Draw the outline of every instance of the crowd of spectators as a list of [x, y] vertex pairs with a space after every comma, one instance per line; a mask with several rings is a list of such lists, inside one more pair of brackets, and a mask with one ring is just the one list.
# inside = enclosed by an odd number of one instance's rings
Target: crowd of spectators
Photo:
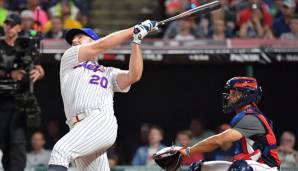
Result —
[[[86, 26], [88, 22], [88, 7], [86, 2], [81, 0], [22, 0], [0, 0], [0, 29], [3, 25], [5, 20], [10, 14], [18, 15], [21, 19], [22, 32], [19, 34], [22, 36], [32, 36], [33, 32], [37, 32], [45, 38], [63, 38], [67, 29], [74, 28], [81, 28]], [[3, 35], [3, 31], [0, 30], [0, 36]]]
[[[224, 123], [220, 124], [214, 132], [205, 128], [205, 122], [202, 117], [196, 117], [191, 120], [189, 124], [189, 128], [187, 129], [178, 130], [175, 137], [171, 137], [173, 144], [164, 144], [164, 139], [166, 132], [164, 132], [162, 128], [156, 125], [152, 125], [145, 123], [141, 125], [140, 130], [139, 138], [142, 139], [138, 147], [135, 148], [133, 152], [134, 154], [130, 162], [122, 162], [121, 156], [129, 155], [127, 154], [120, 154], [122, 150], [117, 145], [108, 150], [110, 164], [111, 168], [117, 165], [121, 164], [139, 166], [144, 166], [148, 167], [156, 165], [152, 159], [152, 154], [166, 146], [177, 145], [177, 146], [186, 147], [190, 146], [208, 137], [225, 131], [231, 127], [228, 123]], [[280, 137], [278, 144], [278, 151], [281, 162], [281, 168], [298, 168], [298, 152], [294, 149], [295, 143], [295, 134], [289, 131], [284, 131]], [[198, 153], [182, 160], [182, 165], [189, 166], [192, 162], [201, 160], [208, 161], [220, 160], [223, 161], [233, 161], [234, 152], [236, 147], [234, 143], [228, 143], [224, 144], [214, 151], [210, 153]]]
[[[171, 146], [171, 144], [163, 144], [163, 140], [164, 132], [160, 127], [155, 125], [151, 126], [147, 135], [147, 144], [141, 146], [135, 150], [135, 153], [131, 163], [132, 165], [151, 166], [155, 164], [152, 160], [152, 154], [165, 146]], [[212, 130], [205, 129], [204, 122], [199, 118], [195, 118], [190, 121], [189, 129], [186, 129], [177, 131], [175, 139], [175, 145], [183, 147], [187, 147], [192, 145], [206, 138], [215, 134]], [[295, 134], [289, 131], [284, 131], [281, 136], [279, 142], [278, 151], [281, 162], [281, 167], [286, 168], [298, 168], [298, 152], [294, 149], [295, 143]], [[234, 152], [236, 147], [234, 143], [228, 143], [224, 144], [214, 151], [210, 153], [198, 153], [182, 160], [182, 165], [189, 166], [193, 162], [201, 160], [208, 161], [220, 160], [223, 161], [233, 161]], [[227, 123], [223, 123], [218, 126], [216, 133], [220, 133], [230, 128], [230, 125]]]
[[[298, 0], [222, 0], [223, 8], [213, 12], [208, 15], [203, 15], [197, 18], [191, 18], [171, 23], [164, 32], [164, 39], [175, 39], [181, 41], [193, 40], [197, 38], [207, 38], [217, 40], [223, 40], [227, 38], [262, 38], [271, 39], [275, 38], [288, 39], [298, 39]], [[20, 34], [25, 36], [32, 34], [32, 30], [42, 33], [45, 38], [64, 38], [67, 29], [74, 28], [81, 28], [87, 25], [88, 21], [88, 11], [85, 1], [79, 0], [0, 0], [0, 27], [4, 24], [5, 19], [12, 14], [19, 17], [22, 29]], [[33, 133], [31, 139], [31, 150], [27, 156], [27, 165], [31, 167], [46, 167], [50, 154], [50, 150], [57, 141], [62, 137], [58, 120], [49, 121], [47, 131]], [[136, 165], [143, 165], [150, 166], [155, 164], [151, 156], [160, 149], [171, 144], [163, 144], [164, 132], [160, 127], [146, 124], [142, 129], [141, 139], [143, 145], [136, 149], [131, 164]], [[190, 123], [189, 130], [181, 130], [177, 132], [175, 144], [181, 146], [189, 146], [207, 137], [214, 135], [216, 133], [206, 129], [204, 123], [199, 119], [193, 119]], [[295, 141], [295, 135], [287, 130], [282, 135], [280, 140], [279, 153], [282, 162], [282, 166], [287, 167], [298, 166], [298, 152], [294, 149]], [[234, 147], [233, 144], [225, 144], [215, 151], [209, 154], [197, 154], [181, 163], [188, 166], [191, 162], [199, 160], [224, 160], [231, 161]], [[198, 5], [197, 1], [181, 0], [167, 0], [165, 3], [167, 16], [172, 16]], [[115, 146], [109, 150], [109, 161], [111, 166], [115, 166], [120, 161], [117, 146]], [[221, 124], [217, 131], [221, 132], [229, 128], [229, 124]], [[201, 0], [202, 4], [207, 2]], [[2, 154], [0, 150], [0, 159]]]
[[[151, 157], [155, 152], [171, 144], [163, 144], [163, 137], [165, 136], [165, 132], [158, 125], [151, 125], [147, 123], [143, 125], [149, 126], [147, 131], [143, 130], [142, 126], [140, 130], [140, 138], [144, 138], [144, 142], [136, 149], [133, 157], [130, 163], [120, 163], [120, 155], [117, 143], [108, 150], [109, 163], [112, 169], [115, 165], [123, 164], [129, 164], [139, 166], [152, 166], [156, 165]], [[62, 137], [59, 123], [57, 120], [52, 120], [48, 125], [47, 131], [36, 131], [32, 133], [30, 146], [27, 155], [27, 168], [31, 168], [46, 169], [53, 143]], [[177, 131], [174, 143], [175, 145], [183, 147], [191, 146], [204, 138], [214, 135], [214, 132], [204, 128], [204, 122], [199, 118], [195, 118], [190, 121], [189, 129], [186, 129]], [[294, 149], [296, 138], [292, 132], [288, 131], [284, 131], [280, 137], [278, 149], [279, 155], [281, 162], [281, 167], [286, 168], [298, 168], [298, 152]], [[182, 161], [182, 165], [187, 166], [191, 164], [192, 162], [201, 160], [208, 161], [215, 160], [232, 161], [235, 147], [232, 143], [230, 144], [223, 144], [222, 146], [211, 153], [197, 154]], [[218, 126], [216, 133], [220, 133], [230, 128], [229, 124], [223, 123]], [[0, 152], [0, 160], [1, 158], [1, 150]], [[0, 163], [0, 171], [1, 169], [1, 161]]]
[[[195, 18], [178, 21], [171, 23], [164, 33], [164, 39], [175, 39], [181, 41], [186, 41], [198, 38], [219, 40], [223, 40], [227, 38], [257, 38], [272, 39], [276, 38], [289, 39], [298, 39], [298, 0], [221, 0], [222, 4], [222, 8], [220, 9], [205, 15], [201, 15]], [[200, 1], [199, 5], [197, 1], [189, 0], [165, 0], [166, 15], [169, 17], [208, 2], [208, 0]]]
[[[28, 147], [27, 148], [26, 165], [26, 169], [29, 170], [35, 170], [46, 171], [48, 166], [48, 162], [50, 158], [51, 152], [51, 150], [56, 142], [62, 137], [62, 130], [60, 130], [61, 125], [60, 124], [59, 120], [54, 119], [48, 122], [46, 129], [43, 130], [41, 129], [36, 130], [31, 133], [27, 143]], [[0, 171], [3, 171], [2, 162], [1, 163], [2, 157], [3, 155], [1, 149], [0, 151]]]
[[[220, 41], [229, 38], [259, 38], [272, 39], [276, 38], [287, 39], [298, 39], [298, 0], [221, 0], [223, 5], [221, 9], [214, 11], [209, 14], [201, 15], [195, 18], [189, 18], [184, 20], [172, 22], [162, 33], [164, 39], [174, 39], [180, 41], [187, 41], [197, 39], [212, 39]], [[81, 0], [0, 0], [0, 27], [6, 18], [10, 13], [16, 13], [21, 17], [22, 21], [23, 33], [27, 33], [30, 29], [42, 32], [45, 38], [63, 38], [67, 29], [74, 28], [81, 28], [87, 26], [88, 22], [88, 4]], [[208, 2], [209, 0], [196, 1], [194, 0], [165, 0], [166, 17], [169, 17]]]

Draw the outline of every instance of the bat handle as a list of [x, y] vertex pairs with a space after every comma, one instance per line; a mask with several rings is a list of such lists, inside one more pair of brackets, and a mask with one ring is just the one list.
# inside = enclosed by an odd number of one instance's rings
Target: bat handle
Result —
[[157, 26], [162, 26], [166, 23], [159, 21], [161, 22], [157, 22]]

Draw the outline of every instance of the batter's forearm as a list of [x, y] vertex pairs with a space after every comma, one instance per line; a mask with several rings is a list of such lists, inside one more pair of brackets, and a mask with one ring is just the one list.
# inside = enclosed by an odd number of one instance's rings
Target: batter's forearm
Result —
[[102, 53], [100, 52], [105, 51], [107, 50], [115, 47], [119, 45], [132, 39], [133, 32], [133, 28], [129, 28], [129, 29], [118, 31], [107, 36], [99, 40], [95, 43], [93, 45], [95, 50], [97, 50], [97, 53]]
[[130, 79], [132, 83], [139, 81], [141, 78], [143, 70], [143, 61], [141, 49], [140, 45], [134, 43], [133, 42], [131, 46], [132, 50], [129, 65], [129, 71], [128, 76], [129, 74], [129, 79]]
[[117, 78], [118, 86], [122, 89], [124, 89], [141, 79], [143, 68], [143, 62], [140, 45], [132, 43], [131, 47], [132, 49], [131, 55], [129, 63], [129, 69], [127, 73], [119, 74], [118, 74]]
[[119, 45], [132, 39], [133, 32], [133, 28], [129, 28], [129, 29], [118, 31], [107, 36], [94, 42], [84, 45], [80, 48], [79, 55], [79, 62], [85, 61], [88, 60], [95, 60], [95, 57], [101, 53], [102, 53]]

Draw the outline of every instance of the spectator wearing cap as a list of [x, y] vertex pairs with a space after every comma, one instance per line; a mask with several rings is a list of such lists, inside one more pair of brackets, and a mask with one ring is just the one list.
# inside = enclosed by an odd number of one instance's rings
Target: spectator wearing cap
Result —
[[281, 39], [296, 40], [298, 40], [298, 14], [294, 15], [290, 20], [290, 28], [291, 32], [285, 33], [284, 32], [281, 36]]
[[294, 16], [295, 12], [296, 4], [295, 0], [283, 0], [282, 15], [274, 19], [273, 28], [274, 35], [279, 38], [283, 33], [286, 33], [291, 31], [290, 28], [290, 21], [293, 16]]
[[63, 27], [63, 22], [61, 17], [53, 17], [51, 20], [52, 26], [50, 30], [45, 34], [45, 38], [49, 38], [54, 39], [64, 38], [66, 33], [66, 31]]
[[[26, 121], [26, 116], [27, 114], [17, 108], [15, 96], [24, 96], [29, 89], [23, 88], [21, 90], [14, 93], [0, 92], [0, 147], [3, 152], [3, 166], [4, 170], [9, 171], [24, 171], [26, 164]], [[17, 81], [21, 81], [27, 76], [34, 83], [40, 79], [44, 77], [44, 71], [41, 65], [33, 64], [32, 69], [25, 71], [22, 67], [24, 66], [14, 65], [22, 60], [22, 55], [18, 55], [16, 48], [16, 42], [18, 35], [21, 30], [21, 19], [18, 14], [12, 13], [5, 19], [4, 24], [4, 38], [0, 42], [1, 51], [0, 60], [1, 67], [0, 72], [0, 79], [7, 79]]]
[[[16, 35], [13, 33], [17, 32], [18, 34], [21, 30], [21, 19], [19, 15], [15, 13], [11, 13], [13, 14], [8, 15], [5, 20], [4, 23], [4, 27], [3, 27], [5, 31], [5, 27], [8, 28], [12, 28], [13, 31], [9, 32], [9, 31], [5, 34], [6, 36], [13, 37], [12, 35]], [[9, 30], [11, 29], [6, 29]], [[16, 40], [16, 37], [15, 38]]]
[[33, 14], [35, 22], [36, 22], [38, 26], [39, 27], [35, 29], [38, 29], [38, 31], [44, 31], [46, 24], [48, 21], [47, 13], [39, 6], [39, 0], [27, 0], [29, 10], [31, 10]]
[[[0, 104], [0, 147], [3, 152], [3, 157], [2, 162], [4, 170], [11, 171], [20, 171], [25, 169], [26, 161], [25, 127], [24, 118], [25, 115], [17, 110], [15, 106], [16, 105], [13, 99], [13, 95], [1, 93]], [[5, 39], [0, 42], [0, 47], [3, 52], [0, 57], [1, 65], [1, 72], [6, 74], [0, 74], [0, 77], [10, 79], [14, 78], [14, 80], [19, 79], [20, 81], [23, 76], [22, 70], [16, 69], [12, 69], [13, 63], [15, 56], [14, 45], [17, 38], [18, 34], [21, 30], [21, 21], [20, 17], [16, 14], [11, 14], [4, 20], [4, 25]]]
[[5, 0], [0, 0], [0, 26], [2, 26], [4, 22], [6, 17], [7, 17], [8, 13], [8, 11], [5, 7]]
[[272, 31], [271, 32], [272, 20], [273, 20], [271, 15], [269, 11], [269, 7], [261, 0], [250, 0], [250, 5], [239, 13], [238, 22], [240, 29], [239, 36], [242, 38], [273, 38]]
[[22, 11], [20, 15], [21, 19], [21, 22], [22, 30], [20, 34], [20, 35], [24, 36], [28, 36], [28, 35], [32, 28], [33, 29], [34, 22], [34, 18], [33, 14], [31, 10], [26, 10]]

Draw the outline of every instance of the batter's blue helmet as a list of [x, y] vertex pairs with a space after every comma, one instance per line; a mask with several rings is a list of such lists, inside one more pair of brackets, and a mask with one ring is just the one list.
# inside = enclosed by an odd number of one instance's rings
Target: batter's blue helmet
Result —
[[74, 28], [76, 29], [72, 29], [67, 32], [65, 38], [66, 42], [71, 45], [72, 43], [73, 38], [78, 34], [83, 34], [89, 36], [91, 39], [96, 40], [100, 39], [100, 38], [95, 31], [90, 28], [86, 28], [80, 29]]
[[235, 160], [229, 168], [228, 171], [253, 171], [253, 168], [250, 166], [248, 164], [245, 160], [237, 160], [236, 162]]

